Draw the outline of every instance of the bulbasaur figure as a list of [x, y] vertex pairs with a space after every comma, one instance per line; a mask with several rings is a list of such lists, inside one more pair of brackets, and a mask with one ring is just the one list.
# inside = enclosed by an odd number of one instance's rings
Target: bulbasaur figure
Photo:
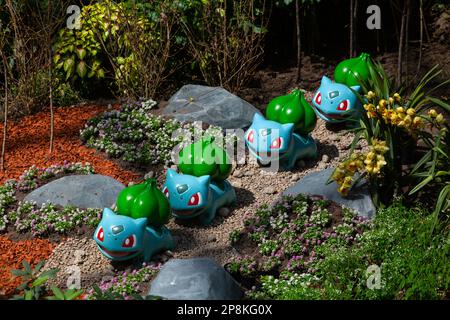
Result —
[[315, 94], [312, 102], [317, 115], [322, 119], [330, 123], [338, 123], [348, 121], [358, 121], [362, 114], [362, 106], [356, 94], [351, 89], [358, 92], [361, 86], [357, 85], [349, 87], [344, 84], [339, 83], [335, 83], [327, 77], [323, 76], [321, 81], [321, 85]]
[[104, 208], [102, 218], [94, 234], [94, 238], [101, 253], [108, 258], [114, 261], [122, 261], [140, 257], [146, 262], [150, 260], [153, 255], [159, 252], [174, 249], [174, 241], [170, 232], [165, 226], [156, 227], [148, 226], [148, 218], [140, 218], [136, 219], [125, 215], [120, 215], [108, 208]]
[[206, 225], [210, 224], [215, 217], [218, 209], [222, 207], [234, 204], [236, 200], [236, 194], [234, 189], [227, 180], [219, 181], [212, 181], [210, 175], [206, 175], [198, 177], [186, 174], [179, 174], [174, 170], [168, 169], [166, 175], [166, 181], [162, 191], [169, 200], [172, 214], [175, 218], [184, 220], [198, 217], [201, 224]]
[[261, 165], [266, 166], [275, 161], [279, 161], [282, 168], [289, 170], [293, 168], [298, 159], [310, 159], [317, 157], [317, 147], [315, 141], [309, 134], [305, 135], [301, 135], [294, 132], [294, 123], [288, 123], [282, 124], [275, 121], [266, 120], [262, 115], [255, 113], [252, 124], [245, 134], [245, 141], [251, 153]]

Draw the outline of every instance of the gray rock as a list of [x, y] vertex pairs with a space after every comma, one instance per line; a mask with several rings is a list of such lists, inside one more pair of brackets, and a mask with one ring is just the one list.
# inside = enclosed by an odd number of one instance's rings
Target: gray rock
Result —
[[376, 209], [371, 199], [370, 193], [369, 193], [367, 181], [363, 179], [356, 185], [352, 189], [347, 197], [342, 197], [337, 190], [338, 190], [338, 186], [336, 182], [333, 182], [327, 185], [326, 183], [334, 169], [333, 168], [329, 168], [322, 171], [313, 172], [305, 176], [297, 182], [284, 191], [282, 195], [290, 195], [295, 196], [299, 194], [318, 195], [326, 199], [333, 201], [356, 211], [362, 216], [369, 218], [371, 218], [376, 214]]
[[39, 205], [48, 202], [63, 206], [72, 205], [81, 208], [100, 208], [111, 207], [115, 202], [119, 192], [124, 188], [123, 184], [108, 176], [94, 174], [92, 175], [73, 175], [60, 178], [40, 187], [29, 194], [25, 197], [24, 201], [34, 201]]
[[220, 87], [212, 87], [197, 85], [185, 85], [170, 98], [169, 103], [163, 111], [163, 114], [170, 115], [180, 121], [201, 121], [213, 125], [219, 126], [225, 129], [246, 128], [250, 126], [255, 112], [259, 112], [254, 106]]
[[171, 259], [163, 266], [156, 277], [151, 283], [149, 294], [158, 296], [172, 300], [225, 300], [240, 299], [243, 295], [243, 291], [235, 280], [223, 268], [210, 258], [195, 258], [193, 259]]

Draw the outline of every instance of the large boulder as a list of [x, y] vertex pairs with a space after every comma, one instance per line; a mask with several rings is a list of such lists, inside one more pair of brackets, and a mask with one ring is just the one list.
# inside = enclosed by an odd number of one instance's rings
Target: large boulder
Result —
[[42, 186], [28, 194], [24, 200], [27, 201], [34, 201], [39, 205], [48, 202], [63, 206], [72, 205], [81, 208], [100, 208], [111, 207], [115, 202], [119, 192], [125, 187], [123, 184], [108, 176], [94, 174], [90, 175], [71, 175], [60, 178]]
[[340, 195], [338, 191], [338, 186], [336, 182], [326, 184], [334, 169], [332, 167], [324, 170], [310, 173], [302, 178], [283, 192], [283, 195], [288, 195], [295, 196], [301, 193], [309, 195], [317, 195], [321, 196], [325, 199], [331, 200], [342, 205], [358, 212], [358, 214], [367, 218], [371, 218], [376, 214], [376, 209], [372, 201], [368, 187], [367, 181], [363, 179], [351, 189], [350, 193], [345, 198]]
[[172, 300], [227, 300], [240, 299], [243, 295], [243, 291], [235, 280], [223, 268], [210, 258], [195, 258], [191, 259], [171, 259], [162, 267], [157, 276], [151, 283], [149, 294]]
[[255, 107], [235, 95], [220, 87], [211, 87], [199, 85], [185, 85], [171, 97], [168, 104], [163, 111], [163, 114], [169, 115], [180, 121], [199, 121], [218, 126], [227, 129], [246, 128], [250, 126], [255, 112], [259, 112]]

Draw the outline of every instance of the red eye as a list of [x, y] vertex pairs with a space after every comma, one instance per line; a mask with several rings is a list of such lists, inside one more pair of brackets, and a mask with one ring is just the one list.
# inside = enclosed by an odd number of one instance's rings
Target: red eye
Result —
[[170, 195], [169, 194], [168, 188], [166, 187], [164, 187], [163, 192], [167, 199], [169, 199]]
[[104, 232], [102, 227], [98, 230], [97, 234], [97, 238], [98, 240], [103, 242], [104, 240]]
[[349, 100], [344, 100], [338, 105], [337, 110], [343, 111], [347, 110], [347, 109], [349, 105]]
[[320, 105], [322, 100], [321, 94], [322, 93], [318, 92], [314, 100], [315, 100], [315, 102], [319, 105]]
[[254, 131], [252, 130], [250, 130], [247, 136], [247, 140], [251, 143], [253, 143], [254, 139]]
[[199, 205], [201, 202], [201, 195], [199, 192], [191, 196], [191, 198], [189, 200], [188, 205], [192, 206]]
[[128, 237], [123, 241], [122, 247], [126, 248], [130, 248], [134, 246], [135, 242], [136, 242], [135, 235], [132, 235]]
[[280, 137], [276, 139], [272, 142], [272, 143], [270, 147], [272, 149], [278, 149], [282, 148], [283, 139]]

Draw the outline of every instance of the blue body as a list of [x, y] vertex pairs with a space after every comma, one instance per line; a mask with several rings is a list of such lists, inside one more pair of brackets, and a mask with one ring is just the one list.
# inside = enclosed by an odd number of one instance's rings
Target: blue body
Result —
[[220, 183], [211, 181], [210, 175], [197, 177], [191, 175], [179, 174], [171, 169], [167, 169], [166, 180], [163, 190], [164, 194], [168, 197], [173, 216], [178, 219], [191, 219], [197, 217], [203, 225], [207, 225], [211, 223], [215, 217], [217, 210], [221, 207], [233, 204], [236, 200], [235, 190], [226, 179]]
[[132, 259], [138, 257], [142, 257], [145, 262], [149, 261], [153, 255], [161, 251], [174, 250], [174, 242], [171, 233], [167, 228], [163, 226], [158, 231], [147, 225], [147, 218], [134, 219], [130, 217], [116, 214], [111, 209], [105, 208], [103, 211], [103, 216], [95, 232], [93, 237], [96, 242], [101, 253], [108, 258], [114, 261], [122, 261]]
[[360, 118], [363, 110], [360, 102], [356, 94], [351, 89], [357, 92], [360, 90], [360, 86], [354, 86], [350, 88], [344, 84], [336, 83], [324, 75], [321, 80], [321, 84], [312, 101], [317, 116], [326, 121], [332, 123], [338, 123], [346, 121], [354, 121]]
[[[297, 160], [302, 159], [315, 158], [317, 155], [317, 147], [313, 138], [309, 135], [304, 136], [294, 133], [294, 124], [290, 123], [286, 124], [281, 124], [274, 121], [267, 120], [259, 114], [255, 113], [252, 124], [245, 134], [245, 142], [251, 153], [255, 157], [264, 164], [274, 161], [279, 161], [282, 168], [289, 170], [294, 167]], [[274, 145], [275, 141], [280, 141]]]

